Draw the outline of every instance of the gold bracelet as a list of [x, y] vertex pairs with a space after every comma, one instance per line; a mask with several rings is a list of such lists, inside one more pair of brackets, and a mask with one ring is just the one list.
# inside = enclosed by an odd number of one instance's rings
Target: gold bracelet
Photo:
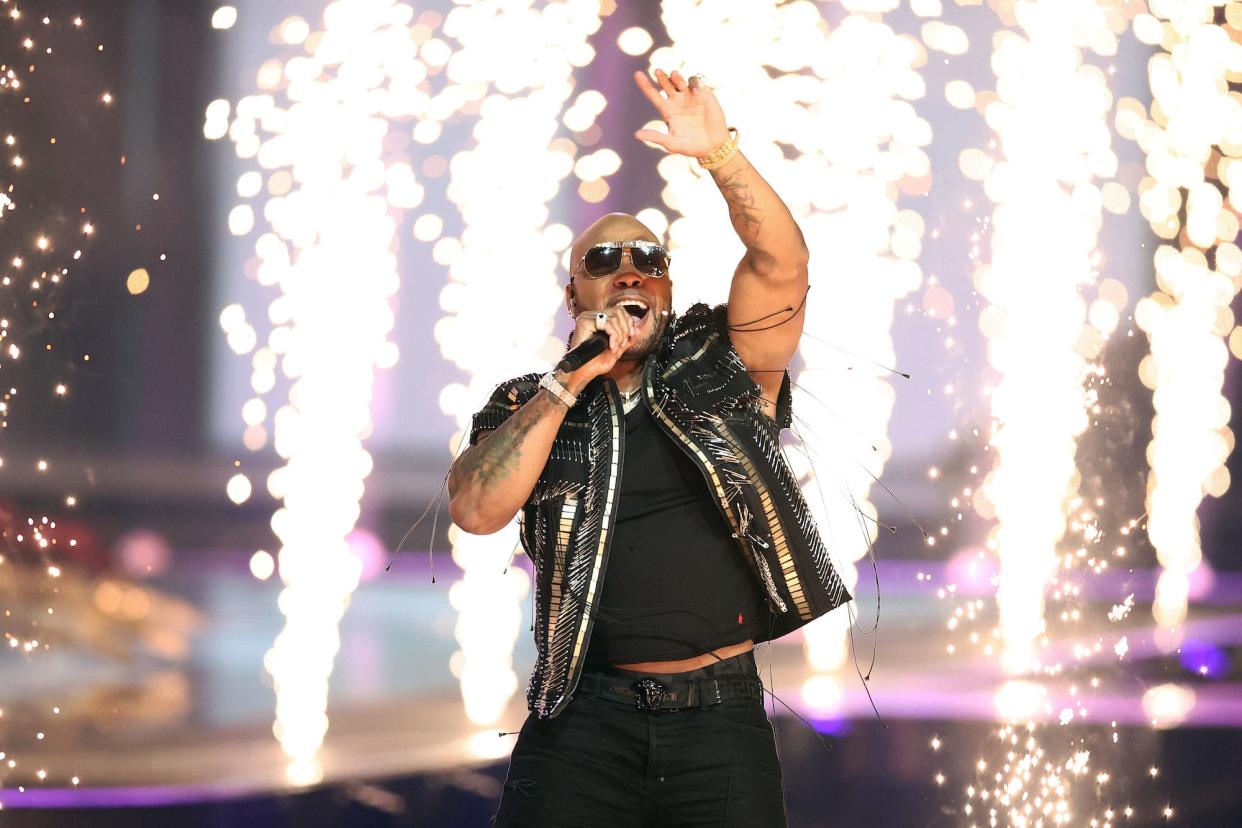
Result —
[[736, 128], [729, 127], [730, 138], [722, 146], [710, 153], [697, 159], [700, 166], [704, 169], [709, 171], [718, 168], [728, 162], [736, 152], [738, 148], [738, 132]]

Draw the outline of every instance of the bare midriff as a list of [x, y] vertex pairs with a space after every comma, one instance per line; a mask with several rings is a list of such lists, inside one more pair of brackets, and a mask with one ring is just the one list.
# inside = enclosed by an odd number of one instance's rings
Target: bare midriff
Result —
[[736, 656], [752, 650], [754, 646], [753, 641], [749, 640], [717, 649], [713, 651], [689, 658], [671, 661], [658, 661], [613, 665], [617, 668], [633, 672], [664, 674], [672, 674], [692, 671]]

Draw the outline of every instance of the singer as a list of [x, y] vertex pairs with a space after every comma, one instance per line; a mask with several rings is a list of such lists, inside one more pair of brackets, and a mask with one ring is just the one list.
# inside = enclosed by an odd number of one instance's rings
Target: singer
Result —
[[519, 377], [502, 384], [472, 422], [469, 447], [455, 462], [449, 477], [450, 515], [467, 533], [495, 533], [521, 512], [521, 541], [535, 569], [537, 659], [528, 690], [529, 715], [515, 745], [495, 824], [504, 826], [785, 825], [781, 773], [753, 651], [755, 643], [777, 639], [850, 600], [779, 447], [779, 434], [792, 420], [788, 365], [801, 336], [808, 285], [808, 248], [787, 206], [746, 159], [713, 91], [700, 78], [656, 71], [655, 81], [637, 72], [636, 84], [666, 122], [668, 133], [639, 129], [636, 138], [695, 159], [717, 183], [745, 252], [733, 275], [726, 306], [694, 305], [683, 315], [673, 314], [670, 254], [650, 230], [629, 214], [608, 214], [584, 230], [573, 245], [564, 300], [575, 325], [567, 359], [553, 372]]

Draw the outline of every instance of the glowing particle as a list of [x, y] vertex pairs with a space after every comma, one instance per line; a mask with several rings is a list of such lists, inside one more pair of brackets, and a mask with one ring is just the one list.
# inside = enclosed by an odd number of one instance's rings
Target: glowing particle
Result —
[[628, 55], [637, 56], [644, 54], [653, 47], [653, 39], [651, 35], [646, 29], [639, 27], [630, 27], [620, 33], [617, 43], [621, 51]]
[[300, 17], [294, 16], [285, 19], [279, 26], [279, 37], [285, 44], [294, 45], [302, 43], [310, 33], [310, 27], [306, 20]]
[[128, 275], [126, 282], [126, 287], [129, 293], [133, 295], [137, 295], [141, 294], [147, 290], [150, 284], [150, 276], [148, 272], [145, 268], [137, 268]]
[[234, 6], [225, 5], [217, 8], [213, 14], [211, 20], [211, 24], [214, 29], [221, 30], [226, 30], [232, 27], [236, 23], [237, 17], [237, 10]]
[[229, 480], [226, 486], [226, 494], [232, 502], [239, 505], [247, 501], [252, 493], [252, 486], [247, 476], [239, 473], [232, 476]]
[[247, 234], [253, 229], [255, 218], [253, 209], [248, 205], [236, 205], [230, 212], [228, 216], [228, 225], [230, 233], [237, 236], [242, 236]]
[[439, 238], [443, 230], [443, 220], [438, 214], [428, 213], [419, 217], [414, 223], [413, 234], [415, 239], [425, 242], [431, 242]]
[[275, 562], [273, 556], [265, 550], [258, 550], [249, 558], [249, 567], [250, 571], [254, 577], [260, 580], [266, 580], [271, 577], [275, 570]]

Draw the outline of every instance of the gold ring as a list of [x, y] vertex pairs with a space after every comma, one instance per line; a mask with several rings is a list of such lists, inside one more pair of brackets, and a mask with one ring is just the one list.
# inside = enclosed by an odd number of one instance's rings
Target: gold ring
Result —
[[688, 83], [689, 87], [694, 87], [702, 85], [705, 83], [705, 77], [701, 74], [695, 74], [689, 78]]

